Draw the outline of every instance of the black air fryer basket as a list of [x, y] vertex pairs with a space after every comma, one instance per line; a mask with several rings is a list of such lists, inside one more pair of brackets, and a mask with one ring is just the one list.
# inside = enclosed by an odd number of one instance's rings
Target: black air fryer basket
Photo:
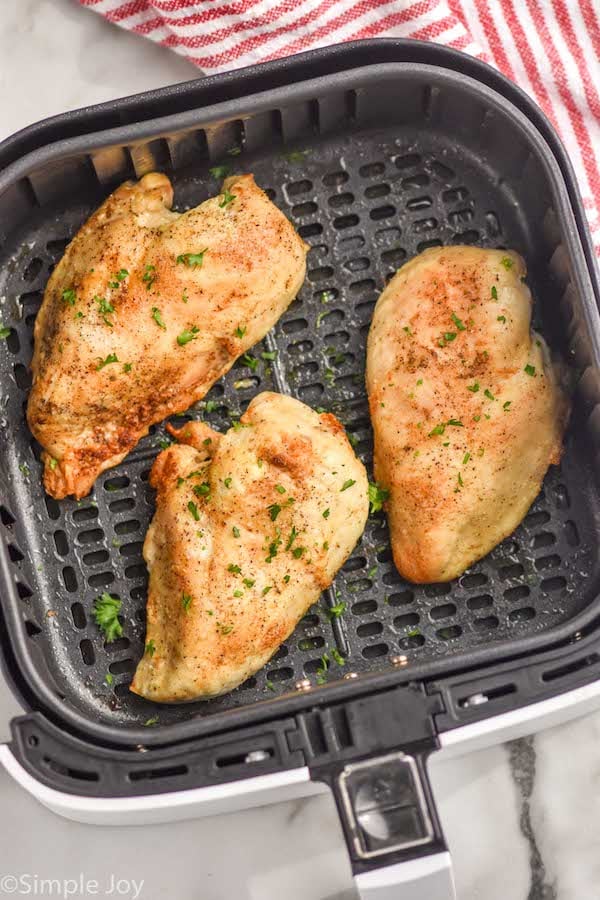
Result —
[[[130, 801], [302, 771], [334, 789], [355, 872], [372, 875], [391, 863], [439, 858], [444, 848], [424, 769], [430, 752], [469, 739], [475, 745], [569, 712], [592, 698], [600, 664], [598, 635], [600, 496], [597, 474], [599, 363], [598, 283], [592, 248], [571, 167], [550, 125], [524, 94], [482, 63], [436, 45], [389, 40], [340, 46], [59, 116], [19, 133], [0, 146], [1, 319], [10, 332], [0, 354], [0, 515], [0, 633], [6, 673], [28, 713], [12, 723], [11, 766], [55, 796]], [[166, 436], [161, 424], [119, 466], [101, 476], [89, 498], [56, 502], [42, 491], [40, 453], [25, 424], [33, 323], [49, 273], [82, 222], [119, 182], [158, 169], [174, 181], [176, 209], [186, 209], [217, 193], [220, 184], [208, 170], [224, 164], [233, 172], [251, 172], [310, 245], [307, 279], [296, 301], [254, 353], [279, 351], [252, 371], [242, 361], [178, 422], [199, 418], [224, 431], [260, 389], [281, 391], [338, 415], [370, 471], [373, 444], [364, 384], [366, 338], [376, 297], [401, 263], [427, 247], [456, 244], [515, 248], [527, 261], [536, 324], [573, 374], [573, 408], [561, 465], [550, 469], [539, 496], [517, 532], [451, 584], [417, 586], [404, 582], [393, 567], [385, 518], [376, 514], [340, 575], [266, 667], [233, 693], [209, 702], [162, 707], [130, 694], [128, 684], [143, 649], [147, 575], [140, 550], [155, 504], [147, 473]], [[104, 589], [122, 599], [124, 637], [107, 646], [91, 615], [93, 601]], [[370, 828], [373, 809], [387, 822], [385, 830]], [[342, 617], [327, 615], [340, 600], [347, 605]]]

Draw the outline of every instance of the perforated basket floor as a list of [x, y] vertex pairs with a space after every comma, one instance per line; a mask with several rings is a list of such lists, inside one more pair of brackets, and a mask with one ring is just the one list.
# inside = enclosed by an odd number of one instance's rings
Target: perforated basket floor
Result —
[[[530, 513], [514, 535], [453, 584], [414, 586], [401, 580], [392, 563], [384, 516], [371, 517], [364, 535], [329, 594], [313, 607], [267, 666], [233, 693], [213, 702], [160, 708], [133, 696], [127, 688], [144, 643], [146, 572], [141, 553], [143, 538], [153, 512], [154, 496], [147, 482], [149, 469], [166, 435], [157, 426], [121, 466], [100, 478], [90, 498], [58, 503], [42, 494], [38, 449], [27, 430], [23, 414], [29, 385], [32, 327], [48, 275], [66, 243], [103, 195], [96, 194], [89, 202], [38, 211], [7, 248], [2, 259], [3, 322], [13, 330], [1, 350], [3, 463], [10, 478], [12, 497], [1, 509], [23, 613], [34, 652], [42, 657], [62, 695], [89, 717], [112, 723], [141, 723], [157, 715], [161, 724], [243, 705], [293, 689], [297, 680], [323, 671], [322, 655], [336, 647], [346, 663], [342, 668], [331, 658], [326, 678], [389, 668], [392, 655], [405, 654], [412, 661], [425, 661], [548, 629], [575, 616], [592, 596], [598, 560], [598, 505], [581, 429], [570, 429], [562, 465], [551, 470]], [[403, 261], [430, 245], [460, 243], [515, 247], [529, 260], [533, 293], [547, 299], [555, 289], [547, 277], [546, 264], [510, 190], [452, 140], [396, 127], [303, 143], [291, 154], [225, 157], [233, 171], [251, 171], [310, 244], [308, 276], [300, 294], [262, 346], [254, 347], [255, 371], [240, 362], [189, 415], [222, 430], [244, 410], [252, 396], [263, 388], [288, 392], [312, 406], [334, 411], [346, 426], [370, 472], [372, 440], [364, 387], [365, 341], [374, 304], [383, 286]], [[124, 637], [106, 646], [90, 614], [94, 598], [105, 589], [122, 598]], [[177, 209], [195, 205], [219, 189], [206, 167], [174, 175]], [[541, 315], [543, 329], [556, 344], [560, 330], [552, 301]], [[331, 622], [327, 608], [342, 599], [348, 605], [343, 615]], [[260, 352], [277, 348], [276, 362], [261, 360]]]

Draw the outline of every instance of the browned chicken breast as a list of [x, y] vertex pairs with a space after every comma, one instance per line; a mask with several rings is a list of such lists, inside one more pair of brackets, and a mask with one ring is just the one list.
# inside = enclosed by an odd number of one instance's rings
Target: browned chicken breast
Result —
[[230, 691], [264, 666], [345, 562], [363, 531], [368, 513], [368, 484], [364, 467], [355, 455], [342, 427], [332, 414], [318, 414], [294, 398], [263, 392], [251, 402], [240, 423], [221, 436], [199, 422], [173, 433], [184, 443], [161, 452], [152, 469], [150, 482], [157, 491], [157, 508], [143, 547], [149, 573], [146, 651], [138, 666], [131, 690], [153, 701], [174, 702], [208, 698]]
[[387, 508], [395, 564], [402, 575], [413, 582], [437, 582], [453, 580], [515, 529], [536, 497], [549, 464], [559, 463], [567, 406], [542, 337], [530, 330], [532, 294], [524, 283], [525, 265], [517, 253], [458, 246], [427, 250], [402, 267], [381, 295], [375, 310], [368, 341], [367, 383], [375, 440], [375, 477], [389, 493]]
[[153, 424], [201, 399], [242, 353], [262, 338], [295, 297], [304, 279], [307, 248], [289, 222], [248, 175], [227, 178], [220, 195], [181, 215], [170, 211], [174, 194], [168, 178], [161, 174], [148, 174], [137, 183], [126, 182], [114, 192], [79, 230], [49, 280], [35, 326], [35, 349], [32, 363], [33, 385], [28, 406], [28, 421], [32, 432], [44, 448], [45, 490], [58, 499], [73, 493], [78, 498], [88, 493], [101, 472], [119, 463]]

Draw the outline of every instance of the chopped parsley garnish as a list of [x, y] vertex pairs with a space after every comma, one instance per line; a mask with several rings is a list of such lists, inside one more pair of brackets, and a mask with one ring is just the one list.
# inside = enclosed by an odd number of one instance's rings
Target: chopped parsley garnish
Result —
[[200, 517], [197, 506], [193, 501], [188, 501], [187, 507], [190, 513], [195, 521], [199, 521]]
[[484, 394], [485, 397], [490, 400], [493, 401], [496, 399], [489, 389], [485, 389]]
[[7, 339], [11, 332], [11, 328], [10, 327], [6, 327], [0, 324], [0, 339]]
[[167, 449], [171, 446], [172, 442], [167, 438], [162, 438], [158, 440], [158, 445], [161, 449], [165, 450]]
[[428, 436], [430, 437], [439, 435], [443, 435], [445, 431], [446, 424], [442, 423], [437, 425], [430, 431]]
[[328, 314], [328, 312], [327, 311], [323, 311], [317, 315], [316, 322], [316, 327], [319, 328], [322, 321]]
[[498, 300], [498, 296], [497, 289], [495, 285], [494, 284], [491, 288], [491, 293], [492, 299], [496, 301]]
[[287, 542], [285, 548], [286, 552], [290, 550], [298, 533], [293, 525]]
[[324, 653], [321, 658], [320, 662], [320, 666], [316, 672], [316, 676], [317, 684], [321, 684], [325, 683], [326, 679], [326, 675], [329, 665], [329, 658], [327, 653]]
[[527, 364], [524, 368], [525, 373], [529, 375], [530, 376], [535, 376], [536, 369], [534, 365]]
[[328, 519], [330, 515], [330, 509], [328, 508], [325, 510], [324, 510], [322, 514], [323, 518]]
[[273, 361], [276, 359], [278, 351], [274, 350], [275, 351], [265, 351], [261, 352], [261, 358], [266, 361]]
[[251, 588], [254, 586], [256, 580], [248, 578], [243, 578], [243, 583], [246, 587]]
[[145, 648], [145, 653], [151, 657], [154, 655], [155, 651], [155, 644], [154, 640], [151, 640], [146, 643]]
[[207, 247], [203, 250], [196, 253], [192, 253], [190, 252], [178, 255], [176, 259], [176, 264], [183, 264], [191, 268], [202, 267], [203, 263], [203, 258], [208, 249]]
[[232, 482], [232, 478], [233, 477], [229, 476], [222, 480], [225, 487], [229, 489], [231, 486]]
[[509, 411], [512, 401], [506, 401], [503, 403], [503, 407], [504, 411]]
[[187, 290], [185, 287], [182, 294], [182, 302], [186, 304], [188, 303], [189, 298], [187, 294]]
[[110, 672], [105, 675], [105, 681], [108, 686], [112, 686], [114, 679], [113, 675]]
[[151, 290], [150, 289], [156, 279], [155, 270], [155, 266], [149, 264], [145, 266], [144, 273], [142, 277], [142, 280], [146, 285], [147, 290]]
[[507, 270], [510, 270], [513, 266], [514, 263], [512, 259], [508, 257], [503, 257], [500, 262], [503, 267]]
[[[217, 628], [222, 635], [228, 635], [233, 629], [234, 625], [227, 625], [217, 622]], [[238, 592], [241, 597], [242, 592]]]
[[459, 427], [464, 427], [463, 424], [460, 420], [454, 419], [449, 419], [447, 423], [448, 426]]
[[275, 691], [275, 687], [272, 681], [268, 679], [265, 682], [265, 684], [266, 688], [272, 691]]
[[205, 404], [205, 409], [207, 413], [210, 413], [216, 410], [218, 406], [217, 402], [214, 400], [208, 400]]
[[106, 643], [109, 643], [122, 636], [123, 632], [122, 626], [118, 618], [122, 603], [120, 599], [112, 596], [105, 591], [94, 601], [93, 610], [96, 624], [103, 631]]
[[503, 325], [506, 321], [506, 317], [503, 315], [497, 317], [497, 321], [503, 323]]
[[196, 496], [203, 497], [210, 497], [210, 484], [207, 482], [203, 482], [202, 484], [194, 486], [193, 491]]
[[280, 529], [276, 527], [276, 533], [275, 538], [272, 539], [268, 546], [268, 555], [265, 561], [271, 563], [273, 559], [278, 553], [278, 549], [282, 542]]
[[233, 526], [232, 529], [232, 533], [235, 538], [239, 538], [240, 536], [240, 531], [238, 527], [237, 526]]
[[344, 601], [340, 601], [325, 611], [331, 620], [341, 617], [345, 611], [347, 607], [347, 603]]
[[325, 541], [322, 546], [322, 548], [324, 551], [328, 551], [329, 549], [329, 542], [327, 541]]
[[188, 343], [196, 338], [199, 332], [198, 326], [194, 326], [190, 329], [187, 329], [177, 336], [177, 343], [182, 346]]
[[262, 591], [262, 596], [264, 596], [272, 589], [272, 585], [268, 585], [270, 586], [265, 586]]
[[166, 326], [162, 318], [160, 310], [156, 307], [152, 307], [152, 318], [155, 322], [161, 329], [166, 330]]
[[283, 579], [284, 583], [288, 584], [290, 580], [290, 575], [288, 574], [286, 574]]
[[466, 452], [463, 458], [462, 462], [463, 466], [467, 464], [469, 460], [471, 455], [470, 452]]
[[343, 656], [339, 652], [336, 647], [329, 651], [331, 656], [338, 666], [345, 666], [345, 660]]
[[466, 326], [465, 326], [460, 318], [453, 312], [451, 315], [451, 318], [455, 326], [457, 327], [458, 331], [462, 331], [466, 330]]
[[416, 386], [421, 386], [423, 383], [423, 379], [421, 378], [422, 379], [418, 379], [416, 383]]
[[368, 497], [370, 504], [370, 514], [374, 514], [383, 508], [383, 503], [389, 499], [390, 494], [389, 490], [381, 487], [376, 483], [369, 483], [368, 488]]
[[26, 463], [22, 463], [24, 464], [19, 465], [19, 469], [25, 477], [29, 477], [30, 471], [28, 466]]
[[132, 364], [128, 362], [123, 364], [123, 373], [127, 373], [131, 372], [132, 368]]
[[49, 467], [52, 471], [56, 469], [58, 462], [56, 459], [51, 457], [49, 460]]
[[283, 158], [292, 163], [302, 162], [308, 154], [310, 152], [307, 150], [293, 150], [282, 153]]
[[275, 503], [268, 506], [267, 509], [269, 513], [271, 520], [274, 521], [276, 520], [281, 510], [281, 506]]
[[467, 386], [467, 390], [468, 390], [473, 393], [475, 393], [479, 391], [480, 387], [479, 383], [475, 382], [474, 384]]
[[103, 320], [109, 327], [113, 327], [113, 323], [108, 317], [108, 315], [114, 313], [114, 308], [111, 303], [104, 298], [96, 295], [93, 299], [98, 303], [99, 313]]
[[234, 574], [241, 574], [241, 569], [239, 565], [231, 563], [227, 566], [227, 571]]
[[259, 360], [255, 358], [252, 354], [246, 353], [242, 357], [242, 361], [250, 370], [254, 372], [257, 368], [259, 364]]
[[302, 555], [304, 553], [305, 549], [304, 547], [297, 547], [293, 549], [292, 554], [294, 558], [299, 559]]
[[286, 490], [284, 486], [280, 484], [276, 484], [278, 485], [275, 485], [275, 489], [278, 493], [282, 494], [286, 493]]
[[222, 199], [220, 200], [218, 204], [220, 208], [225, 208], [234, 201], [236, 195], [232, 193], [227, 189], [225, 189], [222, 195]]
[[71, 289], [65, 289], [62, 293], [62, 300], [69, 305], [74, 306], [76, 301], [76, 294], [74, 289], [70, 288]]
[[246, 326], [238, 326], [234, 331], [234, 335], [239, 339], [243, 338], [247, 330]]
[[374, 578], [377, 573], [378, 569], [377, 565], [374, 565], [368, 570], [367, 575], [370, 579]]
[[459, 492], [460, 490], [464, 485], [460, 472], [459, 472], [457, 476], [457, 485], [455, 489], [454, 490], [455, 493]]
[[113, 353], [108, 355], [105, 359], [98, 357], [98, 363], [96, 367], [97, 371], [101, 369], [110, 364], [119, 362], [116, 354]]
[[144, 722], [144, 726], [147, 727], [153, 726], [159, 723], [159, 719], [157, 715], [148, 719]]
[[457, 337], [457, 333], [453, 332], [445, 332], [442, 336], [438, 341], [438, 346], [445, 347], [447, 343], [451, 343]]
[[340, 492], [342, 492], [353, 486], [356, 482], [354, 479], [349, 479], [345, 481], [340, 490]]
[[235, 598], [239, 598], [243, 596], [243, 591], [242, 591], [238, 589], [234, 591], [233, 595]]
[[222, 165], [213, 167], [209, 169], [209, 173], [216, 179], [219, 180], [224, 179], [228, 175], [230, 171], [230, 167], [224, 164]]
[[402, 330], [409, 336], [412, 336], [412, 332], [409, 326], [404, 326]]
[[78, 311], [74, 316], [75, 319], [80, 319], [85, 317], [84, 314], [80, 311]]

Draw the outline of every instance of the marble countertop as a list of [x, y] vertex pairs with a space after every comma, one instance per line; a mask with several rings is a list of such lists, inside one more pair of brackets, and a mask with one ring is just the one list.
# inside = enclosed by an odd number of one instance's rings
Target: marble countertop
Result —
[[[30, 873], [41, 878], [76, 878], [81, 871], [110, 890], [110, 877], [144, 881], [141, 900], [276, 900], [329, 900], [356, 897], [332, 799], [324, 796], [203, 820], [161, 826], [109, 828], [79, 825], [58, 818], [40, 806], [0, 770], [0, 813], [2, 820], [0, 875]], [[600, 713], [528, 738], [436, 765], [432, 777], [440, 814], [453, 857], [459, 900], [598, 900], [600, 892]], [[1, 138], [41, 118], [69, 109], [194, 77], [198, 70], [170, 52], [113, 27], [71, 0], [5, 0], [0, 18], [0, 97], [2, 101]], [[0, 683], [0, 741], [8, 736], [7, 723], [19, 711], [5, 686]]]

